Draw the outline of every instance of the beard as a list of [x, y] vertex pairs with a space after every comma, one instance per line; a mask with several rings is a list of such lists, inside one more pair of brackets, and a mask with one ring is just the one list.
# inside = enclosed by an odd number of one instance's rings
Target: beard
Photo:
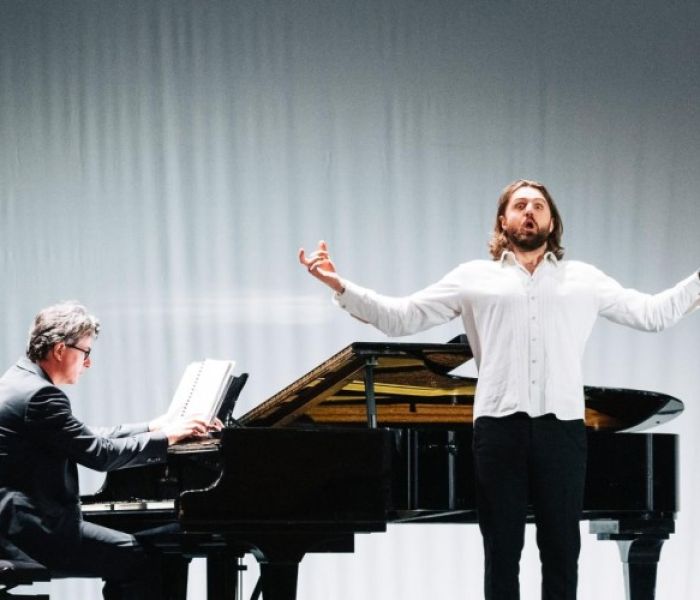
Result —
[[544, 229], [539, 229], [531, 231], [518, 230], [514, 231], [507, 229], [504, 232], [507, 239], [512, 246], [522, 251], [532, 251], [541, 247], [546, 243], [550, 233]]

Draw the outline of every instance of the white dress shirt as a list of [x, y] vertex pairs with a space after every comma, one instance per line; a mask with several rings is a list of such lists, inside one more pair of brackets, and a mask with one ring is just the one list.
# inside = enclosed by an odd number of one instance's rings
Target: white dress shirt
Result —
[[389, 336], [409, 335], [460, 316], [474, 355], [479, 374], [473, 416], [503, 416], [522, 411], [533, 417], [551, 413], [564, 420], [584, 418], [584, 403], [581, 367], [584, 348], [596, 318], [600, 315], [614, 322], [647, 331], [659, 331], [675, 323], [688, 313], [700, 307], [700, 276], [696, 273], [669, 289], [654, 295], [623, 288], [619, 283], [591, 265], [577, 261], [559, 260], [549, 252], [532, 274], [518, 263], [513, 253], [505, 251], [499, 261], [477, 260], [461, 264], [436, 283], [404, 298], [387, 297], [343, 279], [345, 291], [335, 296], [337, 303], [354, 316], [375, 326]]

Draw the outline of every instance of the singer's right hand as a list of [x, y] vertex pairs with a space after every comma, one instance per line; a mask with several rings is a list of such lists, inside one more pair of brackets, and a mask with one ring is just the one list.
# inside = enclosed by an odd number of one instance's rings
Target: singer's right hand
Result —
[[335, 267], [330, 257], [327, 244], [324, 240], [320, 241], [316, 250], [307, 257], [304, 249], [300, 248], [298, 254], [299, 262], [306, 267], [309, 273], [338, 293], [344, 293], [344, 286], [336, 271]]

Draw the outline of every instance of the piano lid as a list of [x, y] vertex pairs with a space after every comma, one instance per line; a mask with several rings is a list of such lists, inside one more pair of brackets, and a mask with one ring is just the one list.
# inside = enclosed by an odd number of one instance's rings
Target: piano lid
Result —
[[[263, 426], [272, 427], [316, 425], [361, 425], [367, 423], [364, 375], [367, 362], [374, 361], [373, 374], [378, 426], [391, 426], [429, 424], [462, 425], [472, 423], [474, 396], [477, 379], [449, 374], [456, 368], [472, 358], [471, 348], [465, 343], [431, 344], [354, 342], [240, 418], [241, 425], [256, 427]], [[670, 396], [652, 392], [624, 389], [600, 388], [585, 386], [584, 390], [586, 407], [585, 414], [586, 425], [592, 429], [614, 431], [633, 428], [639, 430], [668, 421], [684, 410], [682, 402]]]

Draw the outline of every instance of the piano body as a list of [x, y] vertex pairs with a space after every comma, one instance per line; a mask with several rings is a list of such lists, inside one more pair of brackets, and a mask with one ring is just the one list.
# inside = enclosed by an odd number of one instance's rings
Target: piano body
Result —
[[[85, 518], [117, 528], [135, 531], [160, 525], [179, 524], [180, 532], [158, 536], [158, 544], [170, 553], [208, 556], [208, 591], [211, 598], [231, 597], [235, 586], [234, 558], [252, 551], [261, 565], [260, 587], [265, 600], [294, 599], [298, 565], [306, 551], [353, 551], [354, 533], [383, 531], [388, 523], [476, 523], [471, 443], [473, 402], [476, 379], [449, 374], [472, 357], [468, 344], [355, 343], [344, 349], [240, 418], [239, 427], [224, 430], [219, 438], [171, 447], [168, 464], [111, 472], [98, 494], [82, 499]], [[633, 390], [585, 387], [586, 423], [589, 431], [587, 476], [583, 518], [600, 540], [617, 540], [623, 564], [627, 597], [631, 600], [651, 600], [655, 593], [656, 570], [662, 544], [674, 530], [678, 486], [677, 435], [638, 432], [674, 417], [684, 409], [680, 400], [662, 394]]]

